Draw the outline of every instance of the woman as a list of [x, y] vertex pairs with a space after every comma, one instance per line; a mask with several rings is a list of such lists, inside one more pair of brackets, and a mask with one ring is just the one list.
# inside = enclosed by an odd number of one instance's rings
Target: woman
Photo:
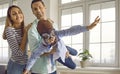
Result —
[[23, 71], [25, 67], [28, 57], [26, 52], [27, 50], [27, 32], [30, 26], [24, 27], [24, 16], [21, 10], [18, 6], [13, 5], [9, 7], [7, 13], [6, 21], [4, 30], [3, 35], [3, 39], [7, 39], [11, 52], [11, 56], [8, 63], [7, 68], [7, 74], [22, 74]]

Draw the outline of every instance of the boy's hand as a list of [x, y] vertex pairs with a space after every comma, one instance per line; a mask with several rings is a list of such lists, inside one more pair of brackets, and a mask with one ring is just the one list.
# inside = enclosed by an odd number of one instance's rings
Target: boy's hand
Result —
[[99, 22], [100, 20], [99, 16], [97, 16], [93, 23], [88, 26], [87, 27], [88, 30], [90, 30], [96, 26]]

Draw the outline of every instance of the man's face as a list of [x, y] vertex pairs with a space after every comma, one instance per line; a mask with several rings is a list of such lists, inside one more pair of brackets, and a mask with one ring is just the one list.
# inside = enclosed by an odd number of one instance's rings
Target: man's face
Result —
[[45, 19], [46, 17], [46, 13], [45, 15], [46, 10], [45, 6], [39, 1], [32, 4], [32, 8], [33, 14], [38, 18], [36, 19], [42, 20], [40, 19]]

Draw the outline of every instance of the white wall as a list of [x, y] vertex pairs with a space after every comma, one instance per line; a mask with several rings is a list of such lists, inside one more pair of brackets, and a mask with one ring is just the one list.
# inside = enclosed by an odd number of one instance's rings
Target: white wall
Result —
[[58, 4], [58, 0], [50, 0], [50, 18], [53, 19], [54, 22], [57, 23], [57, 25], [54, 27], [58, 28]]
[[[22, 10], [24, 14], [25, 18], [25, 23], [26, 25], [32, 22], [35, 18], [35, 17], [32, 12], [31, 7], [31, 1], [33, 0], [16, 0], [18, 1], [18, 5]], [[46, 6], [47, 10], [46, 9], [47, 13], [47, 16], [52, 19], [55, 23], [58, 23], [58, 0], [43, 0]], [[57, 25], [56, 26], [57, 28]]]
[[16, 0], [18, 1], [18, 5], [22, 10], [24, 14], [25, 20], [25, 25], [27, 25], [32, 22], [35, 18], [33, 14], [32, 15], [31, 6], [31, 1], [33, 0]]

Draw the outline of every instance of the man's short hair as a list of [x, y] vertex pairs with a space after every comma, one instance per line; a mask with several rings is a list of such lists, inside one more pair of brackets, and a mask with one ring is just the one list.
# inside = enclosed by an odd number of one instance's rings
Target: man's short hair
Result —
[[32, 0], [31, 4], [31, 8], [32, 8], [32, 4], [36, 2], [40, 2], [39, 1], [44, 5], [42, 6], [45, 6], [44, 2], [41, 0]]

